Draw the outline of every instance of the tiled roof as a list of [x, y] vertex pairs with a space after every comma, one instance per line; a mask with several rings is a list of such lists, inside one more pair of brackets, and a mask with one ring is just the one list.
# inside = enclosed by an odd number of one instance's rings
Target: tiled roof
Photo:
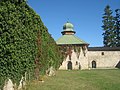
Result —
[[60, 37], [56, 42], [58, 45], [71, 44], [89, 44], [84, 41], [80, 39], [74, 35], [64, 35]]
[[120, 47], [88, 47], [88, 51], [120, 51]]

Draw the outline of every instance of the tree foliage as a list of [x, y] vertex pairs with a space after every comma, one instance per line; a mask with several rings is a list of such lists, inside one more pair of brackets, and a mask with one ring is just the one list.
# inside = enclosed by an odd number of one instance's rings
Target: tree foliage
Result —
[[[41, 19], [34, 11], [33, 9], [28, 6], [25, 0], [0, 0], [0, 89], [3, 85], [5, 80], [8, 78], [12, 79], [13, 82], [18, 84], [18, 83], [23, 75], [24, 76], [26, 72], [29, 76], [29, 78], [34, 78], [35, 70], [37, 67], [39, 71], [38, 74], [42, 73], [44, 74], [46, 69], [48, 69], [51, 65], [55, 67], [57, 69], [59, 66], [61, 56], [57, 46], [54, 40], [48, 32], [47, 28], [46, 28]], [[36, 64], [36, 59], [39, 62], [37, 63]]]
[[105, 14], [104, 12], [103, 20], [103, 24], [105, 25], [102, 26], [104, 30], [104, 34], [103, 32], [104, 38], [104, 43], [103, 41], [104, 45], [105, 46], [109, 47], [114, 46], [115, 42], [114, 44], [114, 38], [115, 40], [114, 35], [115, 35], [114, 32], [114, 26], [115, 22], [114, 21], [114, 17], [112, 15], [113, 11], [112, 13], [112, 10], [110, 10], [110, 6], [108, 5], [107, 5], [104, 10]]
[[116, 46], [119, 47], [120, 47], [120, 9], [116, 9], [115, 12], [116, 13], [115, 20], [115, 28], [116, 40]]
[[119, 33], [120, 29], [120, 24], [119, 26], [120, 22], [119, 24], [120, 19], [120, 17], [119, 19], [120, 14], [118, 14], [118, 10], [116, 10], [116, 16], [113, 16], [113, 14], [112, 10], [111, 10], [109, 5], [107, 5], [104, 10], [105, 14], [104, 12], [102, 19], [103, 17], [102, 23], [103, 21], [103, 26], [102, 27], [104, 31], [103, 34], [104, 41], [103, 42], [105, 47], [116, 47], [120, 46], [120, 44], [119, 46], [120, 42], [119, 39], [120, 41], [119, 35], [120, 37], [120, 31]]

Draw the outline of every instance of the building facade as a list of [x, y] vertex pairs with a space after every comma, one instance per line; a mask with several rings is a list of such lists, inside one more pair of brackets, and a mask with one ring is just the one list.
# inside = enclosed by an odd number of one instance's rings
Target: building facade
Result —
[[61, 51], [64, 57], [64, 59], [59, 69], [67, 70], [69, 69], [73, 70], [71, 69], [82, 69], [99, 68], [116, 68], [114, 67], [120, 68], [120, 47], [115, 48], [103, 47], [88, 47], [89, 45], [88, 43], [82, 40], [75, 35], [76, 32], [74, 30], [74, 25], [69, 22], [68, 22], [63, 25], [63, 28], [62, 35], [56, 42], [59, 47], [60, 47], [60, 51]]

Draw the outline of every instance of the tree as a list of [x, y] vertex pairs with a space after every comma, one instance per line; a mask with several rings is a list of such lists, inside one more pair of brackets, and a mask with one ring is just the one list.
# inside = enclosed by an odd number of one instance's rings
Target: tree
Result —
[[104, 41], [103, 42], [105, 47], [112, 47], [116, 46], [115, 39], [114, 27], [115, 23], [114, 18], [112, 15], [113, 11], [112, 13], [112, 10], [111, 10], [109, 5], [107, 5], [104, 10], [105, 13], [102, 15], [105, 15], [101, 18], [103, 18], [102, 23], [103, 21], [103, 26], [102, 27], [104, 31], [103, 35]]
[[115, 20], [115, 28], [116, 40], [116, 46], [119, 47], [120, 47], [120, 9], [116, 9], [115, 12], [116, 13]]

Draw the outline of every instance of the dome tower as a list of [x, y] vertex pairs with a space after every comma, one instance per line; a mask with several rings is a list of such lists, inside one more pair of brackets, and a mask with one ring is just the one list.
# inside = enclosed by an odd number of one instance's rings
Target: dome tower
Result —
[[64, 35], [72, 35], [76, 33], [74, 30], [74, 28], [73, 24], [72, 24], [69, 22], [68, 22], [64, 24], [63, 27], [63, 31], [61, 32], [63, 36]]

